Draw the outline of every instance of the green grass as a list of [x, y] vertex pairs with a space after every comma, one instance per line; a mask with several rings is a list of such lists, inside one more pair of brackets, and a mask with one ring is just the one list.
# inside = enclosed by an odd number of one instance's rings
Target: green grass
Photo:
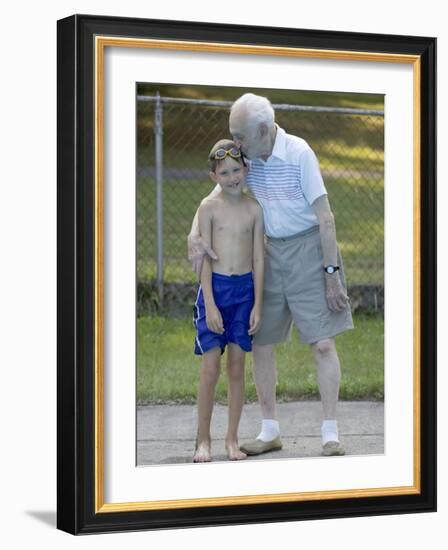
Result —
[[[196, 397], [201, 359], [193, 354], [194, 328], [191, 320], [143, 317], [137, 320], [137, 398], [140, 403], [171, 402], [194, 402]], [[344, 333], [337, 338], [337, 344], [342, 370], [340, 394], [341, 399], [384, 399], [384, 323], [381, 316], [355, 315], [355, 330]], [[301, 344], [295, 330], [290, 341], [278, 346], [276, 352], [278, 372], [278, 383], [277, 392], [279, 400], [294, 400], [318, 397], [314, 364], [309, 346]], [[246, 368], [246, 401], [256, 401], [256, 393], [252, 375], [252, 355], [247, 353]], [[227, 389], [225, 368], [222, 368], [222, 373], [217, 386], [216, 397], [217, 401], [225, 402]], [[222, 358], [222, 365], [225, 366], [226, 354]]]
[[180, 97], [192, 99], [226, 100], [233, 101], [246, 92], [250, 92], [268, 97], [273, 104], [295, 104], [321, 106], [375, 109], [384, 109], [384, 96], [380, 94], [368, 94], [344, 92], [329, 92], [298, 90], [255, 88], [248, 89], [240, 87], [198, 85], [194, 86], [189, 85], [138, 83], [137, 94], [154, 95], [158, 91], [162, 97]]

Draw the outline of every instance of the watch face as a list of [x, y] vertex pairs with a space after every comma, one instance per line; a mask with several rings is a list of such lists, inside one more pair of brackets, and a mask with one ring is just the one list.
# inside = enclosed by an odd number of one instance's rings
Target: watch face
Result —
[[329, 274], [330, 274], [334, 273], [335, 270], [333, 266], [329, 266], [326, 268], [326, 272]]

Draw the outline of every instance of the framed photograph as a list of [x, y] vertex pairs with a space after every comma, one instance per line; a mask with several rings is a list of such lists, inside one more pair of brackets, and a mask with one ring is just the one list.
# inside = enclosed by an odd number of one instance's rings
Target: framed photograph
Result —
[[[436, 175], [435, 156], [436, 40], [432, 38], [75, 15], [58, 23], [58, 528], [73, 534], [283, 521], [436, 511]], [[244, 323], [216, 298], [224, 285], [249, 284], [252, 292]], [[272, 349], [266, 373], [273, 379], [275, 414], [266, 413], [255, 350]], [[199, 278], [192, 268], [191, 239], [194, 227], [220, 254], [205, 263]], [[318, 285], [324, 301], [325, 317], [308, 298]], [[323, 227], [336, 229], [338, 248], [327, 248]], [[245, 119], [259, 108], [270, 117], [252, 127]], [[305, 281], [298, 306], [286, 289]], [[219, 371], [219, 362], [223, 363], [221, 376], [207, 382], [207, 373]], [[281, 294], [287, 309], [273, 312]], [[211, 308], [207, 288], [211, 290], [219, 308]], [[200, 435], [211, 431], [212, 445]], [[218, 169], [231, 166], [237, 176]], [[310, 275], [313, 261], [320, 275]], [[239, 333], [238, 322], [248, 325]]]
[[[136, 337], [137, 388], [137, 466], [190, 463], [194, 457], [195, 430], [198, 424], [196, 401], [200, 349], [209, 346], [209, 334], [196, 334], [198, 283], [185, 252], [185, 240], [200, 201], [216, 186], [208, 173], [207, 156], [212, 145], [229, 134], [229, 111], [234, 101], [248, 93], [269, 99], [275, 110], [275, 122], [290, 135], [299, 136], [311, 145], [317, 156], [337, 225], [337, 236], [344, 262], [344, 269], [355, 330], [342, 331], [337, 338], [342, 374], [339, 390], [338, 418], [345, 435], [346, 455], [376, 455], [384, 453], [384, 95], [361, 93], [153, 83], [141, 82], [136, 85], [136, 137], [137, 162], [136, 205], [137, 324]], [[277, 368], [276, 408], [282, 430], [282, 448], [268, 454], [251, 455], [251, 460], [281, 459], [319, 457], [321, 453], [317, 422], [321, 408], [312, 351], [294, 332], [275, 348]], [[252, 437], [260, 416], [252, 355], [248, 353], [246, 360], [245, 402], [239, 427], [240, 443]], [[224, 439], [227, 411], [227, 373], [225, 367], [215, 389], [213, 461], [227, 459]], [[267, 210], [272, 203], [295, 208], [298, 189], [286, 187], [284, 203], [275, 202], [283, 186], [265, 192], [261, 186], [253, 186], [249, 173], [245, 178]], [[268, 210], [265, 217], [267, 236], [273, 230]], [[227, 364], [229, 356], [225, 347], [221, 364]], [[229, 267], [215, 264], [214, 270], [226, 271]], [[308, 328], [298, 324], [302, 339]], [[360, 415], [368, 418], [369, 430], [365, 421], [359, 421]], [[363, 364], [359, 365], [359, 348], [363, 355]], [[256, 163], [250, 171], [256, 174]]]

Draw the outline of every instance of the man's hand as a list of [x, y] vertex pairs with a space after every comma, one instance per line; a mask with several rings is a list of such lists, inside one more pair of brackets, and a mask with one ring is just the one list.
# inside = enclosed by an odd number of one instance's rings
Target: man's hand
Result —
[[192, 268], [196, 275], [199, 280], [202, 269], [204, 258], [207, 253], [213, 260], [217, 260], [218, 258], [213, 249], [204, 243], [199, 233], [193, 233], [188, 236], [187, 244], [188, 246], [188, 258], [192, 265]]
[[210, 304], [206, 306], [206, 323], [209, 330], [215, 333], [222, 334], [224, 333], [224, 329], [223, 322], [221, 314], [219, 310], [215, 304]]
[[254, 306], [251, 312], [250, 317], [248, 334], [251, 335], [255, 334], [259, 329], [261, 324], [261, 308], [258, 306]]
[[331, 311], [340, 311], [344, 309], [347, 305], [348, 301], [348, 297], [343, 287], [338, 272], [330, 275], [326, 275], [326, 294], [327, 302], [328, 306]]

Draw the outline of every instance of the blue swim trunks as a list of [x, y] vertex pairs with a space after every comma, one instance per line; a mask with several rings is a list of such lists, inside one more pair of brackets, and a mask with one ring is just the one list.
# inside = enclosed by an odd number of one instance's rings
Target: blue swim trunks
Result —
[[223, 319], [224, 333], [220, 334], [210, 331], [207, 326], [202, 288], [200, 286], [194, 308], [193, 322], [196, 328], [195, 348], [193, 353], [200, 355], [218, 346], [223, 354], [226, 344], [231, 343], [237, 344], [246, 352], [250, 352], [252, 348], [252, 337], [248, 333], [251, 312], [254, 302], [254, 285], [252, 272], [241, 275], [227, 275], [212, 273], [212, 286], [214, 301], [220, 312]]

